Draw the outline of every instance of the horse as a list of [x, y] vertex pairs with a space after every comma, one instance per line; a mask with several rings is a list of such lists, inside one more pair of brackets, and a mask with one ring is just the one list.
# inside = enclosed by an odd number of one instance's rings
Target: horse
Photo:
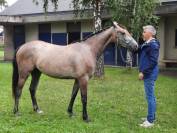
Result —
[[118, 25], [113, 24], [112, 26], [102, 30], [96, 33], [84, 40], [70, 44], [65, 46], [55, 45], [42, 41], [37, 40], [25, 43], [26, 44], [21, 45], [14, 55], [13, 62], [12, 88], [12, 92], [14, 100], [14, 106], [13, 113], [18, 116], [19, 112], [19, 101], [22, 91], [25, 82], [30, 75], [32, 76], [31, 83], [29, 89], [33, 106], [33, 110], [38, 113], [44, 112], [38, 106], [35, 94], [36, 94], [36, 90], [41, 74], [42, 73], [51, 77], [66, 79], [73, 79], [75, 80], [72, 91], [70, 102], [67, 111], [71, 117], [73, 114], [73, 105], [79, 89], [81, 93], [82, 109], [82, 117], [85, 122], [89, 122], [89, 118], [87, 112], [87, 89], [88, 80], [91, 78], [95, 71], [96, 64], [96, 60], [97, 56], [100, 56], [107, 45], [113, 42], [116, 43], [118, 42], [125, 47], [131, 50], [135, 50], [139, 47], [137, 43], [129, 33], [127, 30], [122, 28]]

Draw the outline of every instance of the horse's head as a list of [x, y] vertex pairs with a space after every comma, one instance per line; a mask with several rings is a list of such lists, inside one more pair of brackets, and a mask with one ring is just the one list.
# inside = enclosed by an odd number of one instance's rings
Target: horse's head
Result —
[[126, 29], [121, 27], [115, 22], [113, 22], [113, 24], [116, 34], [115, 33], [116, 37], [115, 36], [116, 41], [115, 39], [117, 45], [119, 45], [119, 44], [124, 47], [127, 48], [132, 51], [136, 51], [138, 49], [138, 45], [137, 43], [131, 35]]

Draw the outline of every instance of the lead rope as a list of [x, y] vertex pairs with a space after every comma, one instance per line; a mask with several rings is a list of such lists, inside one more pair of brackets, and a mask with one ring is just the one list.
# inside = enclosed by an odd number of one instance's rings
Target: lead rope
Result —
[[[130, 66], [131, 62], [131, 60], [129, 60], [125, 59], [122, 53], [121, 47], [120, 46], [118, 42], [118, 38], [117, 41], [117, 46], [119, 50], [121, 58], [121, 60], [127, 65], [125, 66]], [[132, 53], [131, 52], [131, 56], [130, 54], [132, 61], [133, 59]]]

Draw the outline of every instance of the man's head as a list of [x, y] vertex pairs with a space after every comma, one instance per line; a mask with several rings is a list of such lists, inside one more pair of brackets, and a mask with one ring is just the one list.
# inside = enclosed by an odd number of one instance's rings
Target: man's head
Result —
[[156, 34], [156, 29], [151, 25], [146, 25], [148, 26], [144, 26], [143, 29], [143, 35], [142, 33], [143, 37], [143, 40], [146, 41], [155, 36]]

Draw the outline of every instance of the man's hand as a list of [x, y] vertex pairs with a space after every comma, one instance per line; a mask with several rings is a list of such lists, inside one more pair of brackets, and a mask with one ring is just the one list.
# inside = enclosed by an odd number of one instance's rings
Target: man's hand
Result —
[[139, 74], [139, 80], [143, 80], [144, 79], [144, 75], [141, 71]]

